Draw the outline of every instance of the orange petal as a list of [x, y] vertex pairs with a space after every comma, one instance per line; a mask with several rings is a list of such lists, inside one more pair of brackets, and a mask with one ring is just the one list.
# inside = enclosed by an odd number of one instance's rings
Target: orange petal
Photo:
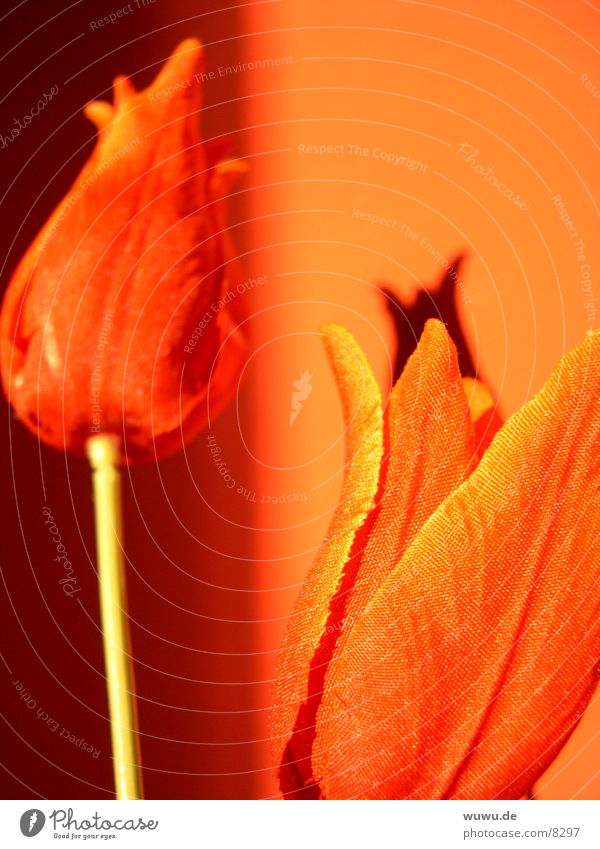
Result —
[[[7, 289], [0, 322], [0, 362], [4, 385], [16, 412], [34, 433], [56, 448], [82, 454], [86, 440], [98, 427], [123, 439], [122, 461], [150, 460], [177, 450], [208, 423], [208, 394], [221, 407], [230, 396], [227, 379], [239, 362], [239, 344], [221, 347], [230, 321], [229, 308], [213, 310], [228, 288], [227, 272], [233, 269], [222, 233], [224, 197], [234, 165], [214, 165], [213, 152], [200, 142], [199, 112], [202, 93], [202, 45], [192, 38], [179, 45], [153, 84], [138, 93], [125, 76], [115, 79], [114, 106], [100, 101], [88, 105], [86, 113], [100, 129], [97, 144], [74, 184], [23, 257]], [[106, 334], [102, 318], [109, 311], [114, 317]]]
[[[137, 93], [128, 77], [124, 75], [118, 75], [113, 82], [113, 93], [115, 108], [118, 111], [124, 107]], [[175, 52], [170, 60], [171, 64], [174, 60]]]
[[119, 149], [138, 137], [142, 143], [136, 153], [145, 160], [146, 167], [151, 168], [160, 158], [179, 153], [184, 146], [190, 148], [188, 155], [191, 159], [197, 152], [197, 146], [200, 142], [199, 125], [199, 113], [202, 96], [202, 73], [204, 65], [203, 46], [196, 38], [183, 40], [175, 49], [153, 82], [139, 93], [126, 75], [117, 76], [113, 83], [113, 105], [104, 101], [91, 101], [84, 109], [85, 116], [94, 123], [100, 132], [99, 141], [93, 153], [96, 168]]
[[407, 549], [424, 523], [447, 496], [462, 483], [477, 460], [475, 438], [460, 374], [456, 349], [449, 337], [444, 324], [436, 320], [428, 320], [416, 349], [409, 359], [390, 396], [386, 420], [386, 449], [383, 490], [378, 506], [361, 532], [364, 550], [351, 596], [345, 612], [342, 642], [386, 577]]
[[106, 130], [114, 118], [114, 110], [112, 105], [104, 101], [94, 101], [87, 104], [83, 110], [85, 115], [96, 127], [99, 132]]
[[168, 96], [179, 95], [186, 88], [185, 83], [190, 82], [188, 88], [192, 87], [193, 83], [198, 84], [200, 75], [204, 69], [203, 46], [198, 39], [191, 37], [180, 42], [164, 65], [150, 88], [156, 91], [166, 90]]
[[330, 600], [336, 591], [357, 530], [372, 507], [377, 488], [383, 445], [383, 426], [380, 394], [377, 384], [363, 353], [351, 335], [341, 327], [331, 325], [323, 329], [325, 346], [341, 397], [345, 422], [347, 460], [339, 505], [334, 514], [326, 537], [304, 584], [285, 636], [275, 678], [271, 722], [276, 763], [281, 764], [280, 776], [284, 793], [302, 786], [310, 779], [310, 741], [306, 750], [304, 734], [296, 734], [290, 744], [300, 706], [308, 700], [310, 667], [328, 619]]
[[326, 798], [520, 798], [554, 758], [581, 715], [597, 683], [600, 652], [600, 549], [597, 544], [600, 511], [600, 409], [600, 332], [565, 357], [541, 393], [503, 426], [474, 473], [431, 517], [354, 628], [338, 660], [319, 713], [312, 765]]
[[469, 403], [470, 415], [474, 426], [478, 455], [483, 456], [495, 435], [502, 426], [502, 420], [498, 411], [497, 405], [491, 393], [485, 384], [479, 380], [466, 376], [463, 380], [463, 387]]

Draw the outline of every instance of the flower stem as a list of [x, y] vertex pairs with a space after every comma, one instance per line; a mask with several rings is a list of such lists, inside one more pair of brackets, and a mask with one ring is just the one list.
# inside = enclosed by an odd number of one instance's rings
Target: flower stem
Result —
[[86, 444], [86, 453], [91, 466], [94, 493], [97, 557], [103, 644], [110, 719], [116, 799], [139, 799], [143, 798], [134, 681], [127, 617], [125, 576], [122, 538], [121, 482], [118, 443], [114, 437], [103, 433], [90, 438]]

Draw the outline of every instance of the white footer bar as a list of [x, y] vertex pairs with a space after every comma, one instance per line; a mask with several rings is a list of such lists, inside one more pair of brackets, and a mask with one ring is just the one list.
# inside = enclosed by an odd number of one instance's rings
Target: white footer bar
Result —
[[600, 845], [600, 801], [446, 802], [375, 801], [371, 802], [186, 801], [150, 800], [141, 802], [12, 800], [0, 802], [0, 845], [4, 847], [84, 845], [126, 847], [143, 847], [229, 849], [354, 849], [430, 849], [498, 847], [599, 849]]

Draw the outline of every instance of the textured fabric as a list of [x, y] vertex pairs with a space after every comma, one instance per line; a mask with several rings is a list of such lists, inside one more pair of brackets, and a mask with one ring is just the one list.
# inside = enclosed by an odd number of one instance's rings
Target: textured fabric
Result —
[[[331, 533], [304, 586], [281, 653], [273, 716], [282, 793], [289, 798], [520, 798], [553, 759], [586, 706], [597, 683], [600, 652], [600, 557], [598, 553], [600, 469], [600, 332], [589, 336], [579, 348], [565, 357], [542, 392], [500, 429], [478, 467], [470, 474], [485, 443], [500, 425], [490, 393], [478, 381], [459, 381], [455, 354], [442, 326], [431, 321], [389, 400], [379, 481], [374, 467], [381, 448], [364, 464], [355, 452], [373, 444], [372, 420], [360, 439], [361, 406], [351, 416], [368, 368], [355, 351], [358, 373], [349, 361], [335, 371], [347, 418], [355, 422], [347, 444], [357, 474], [367, 474], [369, 496], [348, 525], [337, 510]], [[349, 496], [347, 479], [342, 502]], [[335, 544], [341, 529], [344, 542]]]
[[274, 683], [271, 729], [275, 761], [279, 765], [283, 793], [307, 788], [311, 796], [310, 748], [312, 744], [311, 724], [304, 728], [297, 720], [301, 705], [309, 703], [310, 675], [319, 675], [319, 665], [311, 663], [327, 626], [330, 601], [337, 589], [357, 531], [374, 503], [383, 448], [383, 421], [379, 389], [364, 355], [351, 335], [341, 328], [333, 325], [323, 329], [323, 338], [327, 354], [340, 391], [345, 425], [347, 458], [339, 505], [334, 514], [328, 532], [301, 592], [286, 633]]
[[415, 352], [409, 359], [390, 396], [385, 421], [386, 441], [381, 493], [377, 505], [361, 533], [364, 537], [360, 563], [347, 605], [341, 644], [385, 578], [406, 550], [423, 524], [449, 493], [464, 481], [471, 466], [477, 462], [474, 432], [459, 370], [456, 350], [442, 323], [436, 320], [428, 320]]
[[321, 649], [317, 658], [321, 675], [313, 675], [310, 707], [301, 712], [300, 718], [311, 731], [311, 753], [323, 694], [329, 680], [335, 677], [335, 664], [353, 628], [381, 584], [406, 550], [425, 521], [449, 493], [462, 483], [477, 458], [473, 428], [459, 370], [456, 350], [443, 324], [432, 319], [426, 323], [421, 339], [391, 393], [384, 421], [384, 453], [376, 505], [356, 536], [351, 560], [344, 572], [344, 579], [332, 602], [327, 623], [326, 652]]
[[331, 671], [321, 705], [312, 755], [313, 770], [325, 798], [517, 798], [525, 793], [557, 753], [581, 715], [597, 683], [600, 652], [600, 557], [598, 548], [600, 468], [600, 332], [565, 357], [542, 392], [502, 427], [474, 473], [431, 516], [356, 623]]
[[[387, 574], [396, 564], [424, 522], [447, 495], [463, 482], [469, 470], [477, 461], [475, 436], [458, 366], [456, 350], [441, 322], [427, 321], [421, 340], [391, 394], [384, 422], [385, 455], [378, 473], [378, 493], [370, 513], [357, 531], [342, 561], [332, 569], [317, 560], [305, 586], [312, 594], [309, 604], [313, 604], [318, 583], [328, 576], [327, 593], [314, 608], [322, 620], [312, 620], [311, 640], [312, 656], [302, 662], [308, 668], [307, 689], [291, 706], [296, 712], [293, 731], [283, 755], [280, 777], [283, 793], [288, 796], [314, 797], [320, 793], [313, 779], [310, 759], [315, 733], [315, 725], [326, 677], [353, 626]], [[340, 329], [335, 329], [329, 343], [338, 356], [350, 350], [351, 358], [344, 357], [344, 369], [335, 369], [341, 396], [356, 405], [364, 403], [361, 392], [349, 394], [354, 383], [360, 388], [365, 380], [361, 373], [369, 367], [361, 356], [357, 358], [354, 341]], [[304, 619], [294, 613], [284, 642], [296, 650], [306, 631]], [[306, 615], [308, 596], [305, 592], [299, 602]], [[375, 467], [369, 467], [370, 485], [376, 482]], [[357, 423], [357, 412], [349, 408], [346, 415]], [[282, 655], [292, 665], [292, 654], [289, 648]], [[357, 440], [355, 447], [349, 443], [348, 448], [350, 455], [361, 444]], [[328, 615], [323, 619], [323, 608], [326, 601]], [[291, 708], [286, 722], [288, 730], [291, 720]]]

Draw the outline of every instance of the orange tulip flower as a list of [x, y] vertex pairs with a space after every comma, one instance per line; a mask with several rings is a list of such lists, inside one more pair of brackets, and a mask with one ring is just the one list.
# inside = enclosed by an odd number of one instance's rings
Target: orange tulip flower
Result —
[[477, 383], [462, 384], [455, 349], [441, 323], [431, 320], [391, 394], [384, 418], [377, 384], [362, 353], [349, 333], [337, 327], [326, 328], [325, 343], [344, 406], [348, 455], [340, 502], [327, 535], [304, 585], [287, 630], [275, 680], [272, 732], [282, 794], [288, 798], [511, 799], [523, 796], [558, 753], [583, 712], [598, 682], [600, 651], [600, 555], [597, 543], [600, 508], [600, 332], [588, 335], [582, 345], [565, 356], [542, 391], [502, 426], [479, 461], [494, 422], [486, 390]]
[[0, 323], [0, 359], [4, 387], [18, 416], [39, 438], [58, 449], [83, 453], [86, 440], [94, 433], [116, 434], [123, 447], [123, 461], [145, 460], [173, 452], [206, 425], [208, 407], [213, 416], [232, 394], [238, 369], [239, 343], [224, 344], [232, 329], [227, 307], [222, 205], [235, 164], [215, 162], [215, 152], [201, 142], [198, 117], [201, 104], [202, 46], [193, 38], [181, 43], [150, 87], [137, 93], [126, 76], [115, 79], [113, 104], [94, 101], [84, 111], [99, 129], [97, 145], [75, 182], [22, 259], [7, 290]]

